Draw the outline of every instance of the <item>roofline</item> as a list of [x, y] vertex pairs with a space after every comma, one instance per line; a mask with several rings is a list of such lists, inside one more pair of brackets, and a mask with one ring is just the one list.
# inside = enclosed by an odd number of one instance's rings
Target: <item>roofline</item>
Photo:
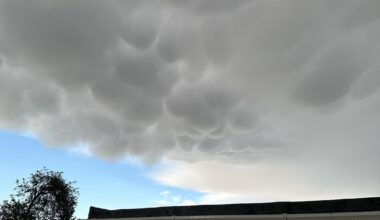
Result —
[[380, 211], [380, 197], [370, 197], [366, 198], [345, 199], [333, 200], [304, 201], [292, 202], [253, 203], [230, 204], [214, 205], [177, 206], [150, 208], [126, 209], [110, 210], [93, 207], [90, 207], [88, 219], [126, 218], [150, 217], [185, 216], [200, 216], [233, 215], [261, 215], [290, 214], [305, 214], [328, 213], [357, 212], [361, 212]]

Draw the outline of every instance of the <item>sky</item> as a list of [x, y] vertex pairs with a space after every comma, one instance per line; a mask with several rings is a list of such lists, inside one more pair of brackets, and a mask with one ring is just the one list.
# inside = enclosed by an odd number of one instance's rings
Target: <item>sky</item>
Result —
[[117, 163], [110, 163], [99, 160], [93, 157], [87, 156], [74, 151], [68, 151], [60, 149], [50, 149], [35, 138], [10, 132], [0, 131], [0, 168], [1, 173], [0, 180], [0, 201], [8, 199], [15, 186], [16, 179], [26, 178], [36, 171], [45, 168], [55, 171], [61, 171], [66, 181], [76, 181], [73, 185], [79, 189], [79, 196], [78, 205], [75, 215], [83, 219], [87, 218], [89, 206], [104, 207], [115, 209], [130, 208], [152, 207], [174, 205], [190, 205], [196, 203], [203, 193], [195, 192], [189, 190], [185, 190], [160, 184], [150, 178], [151, 174], [164, 168], [165, 164], [147, 167], [136, 160], [131, 158]]
[[37, 0], [0, 0], [0, 170], [0, 199], [5, 199], [11, 189], [12, 181], [44, 166], [64, 171], [67, 177], [79, 182], [81, 194], [78, 212], [85, 213], [89, 205], [97, 205], [107, 209], [167, 205], [307, 200], [380, 196], [380, 135], [380, 65], [380, 2], [376, 0], [310, 0], [306, 1], [292, 0], [189, 0], [185, 1], [163, 0], [106, 0], [59, 1]]

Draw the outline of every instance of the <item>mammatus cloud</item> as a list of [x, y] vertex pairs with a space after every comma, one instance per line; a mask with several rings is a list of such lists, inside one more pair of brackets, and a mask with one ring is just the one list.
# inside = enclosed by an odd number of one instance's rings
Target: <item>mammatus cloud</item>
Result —
[[[198, 164], [208, 167], [204, 161], [226, 162], [238, 166], [245, 164], [255, 180], [258, 176], [275, 185], [280, 182], [263, 173], [283, 173], [263, 165], [270, 161], [274, 164], [293, 163], [286, 168], [305, 178], [311, 173], [324, 172], [324, 182], [335, 186], [340, 185], [339, 178], [361, 182], [351, 189], [368, 195], [380, 192], [371, 186], [380, 182], [379, 161], [375, 156], [380, 154], [379, 142], [380, 68], [378, 62], [380, 55], [380, 3], [374, 0], [352, 1], [343, 0], [321, 1], [226, 1], [222, 0], [194, 1], [90, 1], [0, 0], [0, 127], [4, 129], [32, 133], [50, 146], [62, 147], [85, 146], [89, 153], [108, 160], [115, 160], [134, 155], [147, 162], [156, 162], [163, 158], [170, 160], [195, 162], [187, 168], [201, 173]], [[190, 187], [172, 180], [168, 177], [159, 181], [183, 187]], [[200, 182], [196, 189], [209, 192], [208, 184]], [[235, 168], [217, 172], [236, 173]], [[314, 175], [311, 182], [319, 182]], [[221, 186], [221, 193], [229, 192]], [[322, 186], [305, 184], [312, 188]], [[247, 183], [261, 185], [252, 180]], [[199, 179], [212, 178], [206, 175]]]

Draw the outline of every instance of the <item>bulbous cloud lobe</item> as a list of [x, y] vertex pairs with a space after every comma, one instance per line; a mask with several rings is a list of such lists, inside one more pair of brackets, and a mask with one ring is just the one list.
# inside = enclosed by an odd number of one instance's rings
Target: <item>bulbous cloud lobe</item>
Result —
[[[165, 157], [189, 161], [210, 159], [246, 162], [258, 161], [315, 150], [327, 134], [315, 128], [323, 128], [321, 121], [329, 120], [343, 131], [335, 137], [329, 136], [334, 146], [342, 146], [338, 138], [344, 138], [344, 129], [337, 124], [349, 118], [366, 117], [377, 121], [379, 114], [372, 109], [378, 108], [380, 83], [378, 62], [380, 55], [380, 3], [368, 0], [359, 1], [248, 1], [244, 0], [232, 1], [169, 1], [108, 1], [94, 0], [88, 1], [0, 0], [0, 128], [24, 132], [30, 132], [49, 145], [68, 148], [81, 144], [87, 145], [91, 153], [108, 160], [121, 159], [128, 156], [137, 156], [148, 162], [153, 162]], [[376, 126], [360, 123], [362, 131], [371, 133]], [[362, 116], [357, 106], [364, 106], [367, 115]], [[348, 150], [356, 147], [344, 145]], [[359, 132], [355, 137], [362, 138]]]

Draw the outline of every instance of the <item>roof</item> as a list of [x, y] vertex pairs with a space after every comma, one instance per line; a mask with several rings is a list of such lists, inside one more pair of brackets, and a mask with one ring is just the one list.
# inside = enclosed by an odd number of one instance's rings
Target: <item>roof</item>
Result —
[[286, 214], [327, 213], [352, 212], [380, 211], [380, 197], [372, 197], [370, 198], [344, 199], [336, 200], [307, 201], [297, 202], [284, 202], [262, 203], [227, 204], [219, 205], [207, 205], [185, 206], [176, 206], [152, 208], [129, 209], [111, 210], [103, 209], [94, 207], [90, 207], [88, 219], [97, 219], [101, 218], [105, 219], [110, 218], [156, 217], [173, 216], [196, 216], [219, 215], [246, 215], [281, 214], [288, 213]]

